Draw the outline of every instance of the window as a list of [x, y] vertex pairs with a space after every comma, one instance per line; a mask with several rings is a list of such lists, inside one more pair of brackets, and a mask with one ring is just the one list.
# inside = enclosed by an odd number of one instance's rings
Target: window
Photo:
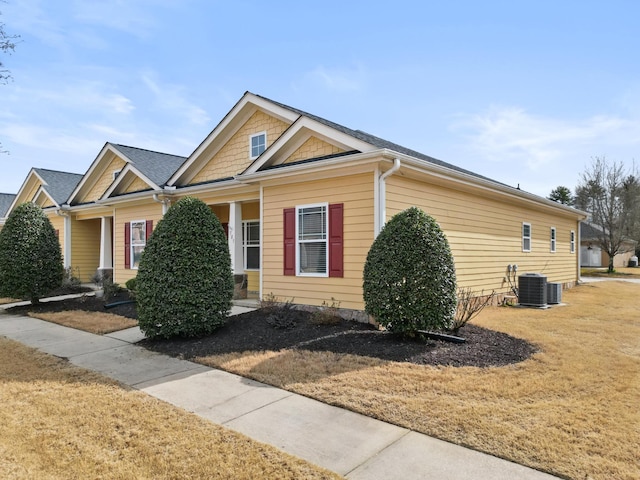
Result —
[[283, 214], [283, 226], [284, 252], [283, 265], [284, 275], [323, 277], [344, 277], [343, 212], [345, 207], [341, 204], [323, 204], [307, 205], [284, 209]]
[[575, 253], [575, 243], [576, 245], [575, 236], [575, 231], [572, 230], [570, 233], [570, 253]]
[[143, 221], [135, 221], [131, 222], [130, 232], [131, 238], [130, 242], [131, 254], [130, 253], [131, 262], [130, 269], [138, 269], [140, 259], [146, 243], [146, 221], [142, 220]]
[[319, 275], [326, 275], [328, 267], [327, 260], [327, 236], [328, 230], [327, 205], [320, 205], [316, 206], [297, 207], [297, 258], [298, 262], [297, 267], [297, 272], [302, 275], [306, 274]]
[[554, 253], [555, 251], [556, 253], [556, 229], [555, 227], [551, 227], [550, 232], [550, 252]]
[[260, 268], [260, 225], [259, 221], [245, 221], [243, 224], [243, 242], [244, 264], [244, 268], [248, 270], [256, 270]]
[[531, 224], [527, 223], [523, 223], [522, 226], [522, 251], [525, 252], [530, 252], [531, 250]]
[[261, 155], [266, 149], [266, 132], [263, 132], [250, 136], [250, 155], [251, 159], [254, 159]]

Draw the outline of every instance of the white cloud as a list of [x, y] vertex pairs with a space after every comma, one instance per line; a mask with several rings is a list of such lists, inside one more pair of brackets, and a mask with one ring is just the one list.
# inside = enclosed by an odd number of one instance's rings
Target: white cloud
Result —
[[361, 64], [351, 68], [327, 68], [321, 64], [304, 76], [305, 80], [313, 84], [318, 84], [328, 90], [340, 92], [350, 92], [362, 90], [366, 81], [366, 73], [364, 68]]
[[205, 110], [190, 101], [185, 88], [179, 85], [165, 84], [161, 84], [155, 77], [155, 73], [147, 72], [142, 75], [142, 80], [149, 90], [154, 96], [154, 105], [158, 108], [165, 111], [170, 115], [186, 118], [189, 123], [196, 125], [203, 125], [209, 122], [210, 118]]
[[531, 114], [520, 108], [514, 107], [493, 107], [484, 113], [458, 116], [452, 127], [454, 131], [462, 132], [468, 140], [467, 147], [474, 153], [491, 162], [506, 163], [516, 162], [535, 172], [560, 162], [575, 159], [577, 155], [585, 159], [609, 150], [618, 151], [621, 146], [632, 146], [640, 144], [640, 120], [613, 115], [599, 115], [577, 120], [571, 120]]

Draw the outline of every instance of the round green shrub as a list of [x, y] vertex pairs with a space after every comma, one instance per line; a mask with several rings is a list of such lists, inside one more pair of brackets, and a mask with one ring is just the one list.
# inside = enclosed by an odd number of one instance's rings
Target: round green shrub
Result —
[[224, 324], [230, 310], [233, 293], [233, 282], [228, 245], [225, 233], [218, 219], [204, 202], [191, 197], [185, 197], [174, 204], [159, 222], [148, 240], [142, 255], [136, 280], [136, 295], [139, 327], [149, 338], [158, 336], [168, 338], [176, 336], [191, 337], [209, 334]]
[[368, 252], [363, 274], [363, 286], [365, 309], [376, 321], [390, 331], [408, 336], [415, 336], [418, 330], [439, 330], [448, 328], [453, 320], [456, 308], [456, 278], [453, 257], [446, 237], [434, 219], [418, 208], [412, 207], [397, 214], [385, 225]]
[[15, 208], [9, 216], [3, 228], [0, 232], [0, 296], [29, 299], [34, 303], [38, 303], [40, 298], [62, 285], [64, 270], [60, 245], [53, 226], [40, 207], [32, 203], [23, 203]]

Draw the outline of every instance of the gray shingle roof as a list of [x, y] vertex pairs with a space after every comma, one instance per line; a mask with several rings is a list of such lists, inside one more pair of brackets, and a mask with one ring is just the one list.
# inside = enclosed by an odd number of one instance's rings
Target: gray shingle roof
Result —
[[12, 194], [0, 193], [0, 218], [4, 218], [6, 215], [9, 208], [15, 199], [16, 195]]
[[135, 168], [157, 185], [164, 186], [169, 179], [186, 160], [186, 157], [174, 155], [132, 147], [116, 144], [110, 144], [116, 149], [129, 159]]
[[45, 169], [35, 168], [33, 170], [39, 175], [46, 184], [43, 188], [53, 199], [59, 206], [65, 203], [82, 178], [83, 174], [78, 174]]
[[466, 174], [504, 186], [509, 186], [502, 183], [448, 163], [407, 148], [359, 130], [354, 130], [317, 116], [272, 100], [264, 96], [256, 95], [256, 96], [302, 116], [309, 118], [364, 142], [381, 149], [387, 149], [416, 158], [423, 161]]

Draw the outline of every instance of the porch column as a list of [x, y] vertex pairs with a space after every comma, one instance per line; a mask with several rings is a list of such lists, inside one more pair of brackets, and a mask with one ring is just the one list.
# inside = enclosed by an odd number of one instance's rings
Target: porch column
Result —
[[71, 245], [72, 241], [71, 234], [71, 216], [68, 212], [67, 214], [63, 216], [64, 243], [63, 250], [63, 268], [71, 268]]
[[229, 250], [231, 258], [231, 266], [233, 274], [243, 274], [244, 272], [243, 250], [242, 239], [242, 204], [235, 202], [230, 202], [229, 207], [228, 238]]
[[111, 270], [113, 267], [112, 227], [111, 220], [112, 217], [101, 217], [101, 235], [100, 246], [99, 269], [100, 271]]

